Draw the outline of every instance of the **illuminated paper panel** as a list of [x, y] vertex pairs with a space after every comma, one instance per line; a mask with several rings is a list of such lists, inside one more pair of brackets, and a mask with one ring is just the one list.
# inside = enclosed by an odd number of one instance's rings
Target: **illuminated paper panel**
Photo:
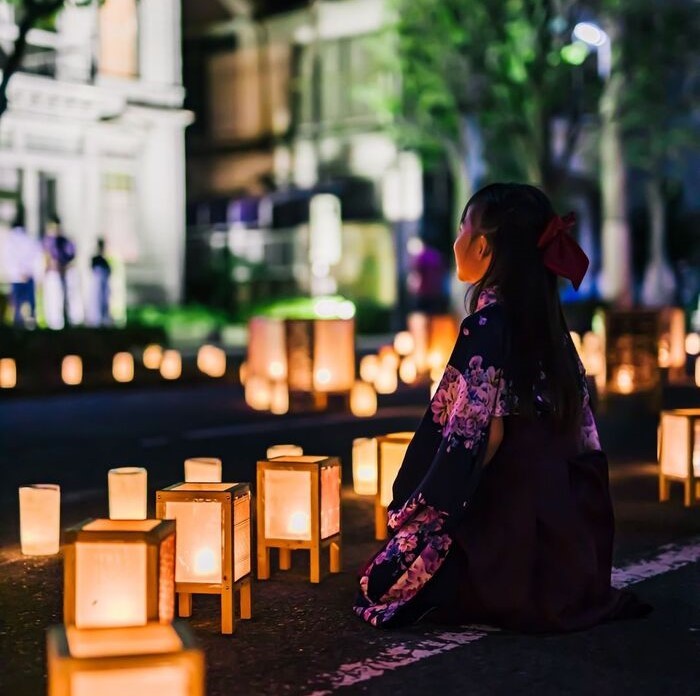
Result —
[[336, 466], [331, 467], [323, 467], [321, 470], [321, 538], [324, 539], [336, 534], [340, 531], [340, 468]]
[[388, 507], [393, 498], [393, 494], [392, 490], [394, 482], [403, 462], [410, 440], [405, 442], [380, 441], [381, 454], [379, 459], [381, 468], [381, 472], [380, 483], [381, 487], [380, 494], [380, 502], [383, 507]]
[[315, 320], [314, 331], [314, 390], [321, 392], [327, 392], [348, 391], [352, 389], [355, 377], [354, 320]]
[[234, 525], [233, 535], [234, 551], [234, 582], [251, 572], [251, 535], [250, 512], [250, 496], [246, 495], [236, 499], [234, 503], [233, 519]]
[[269, 469], [265, 471], [264, 478], [265, 513], [264, 525], [266, 539], [290, 539], [311, 540], [311, 473], [307, 471], [290, 471]]
[[376, 495], [377, 489], [377, 441], [373, 438], [357, 438], [353, 440], [353, 449], [352, 454], [353, 460], [353, 483], [354, 491], [359, 495]]
[[[690, 442], [690, 424], [687, 417], [679, 415], [663, 414], [661, 423], [662, 431], [662, 439], [660, 457], [661, 472], [665, 475], [686, 478], [688, 474], [688, 461]], [[694, 425], [695, 431], [693, 459], [694, 477], [700, 477], [700, 420], [696, 420]]]

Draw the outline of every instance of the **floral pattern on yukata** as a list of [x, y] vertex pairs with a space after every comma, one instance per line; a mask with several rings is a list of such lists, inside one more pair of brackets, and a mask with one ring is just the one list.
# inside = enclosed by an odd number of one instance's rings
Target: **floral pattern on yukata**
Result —
[[448, 451], [457, 446], [461, 445], [468, 449], [475, 449], [487, 435], [489, 422], [493, 415], [502, 415], [506, 413], [505, 386], [501, 371], [492, 366], [484, 366], [483, 356], [475, 355], [469, 361], [466, 371], [462, 373], [450, 364], [447, 367], [431, 403], [431, 408], [434, 422], [440, 426], [442, 435], [448, 442]]

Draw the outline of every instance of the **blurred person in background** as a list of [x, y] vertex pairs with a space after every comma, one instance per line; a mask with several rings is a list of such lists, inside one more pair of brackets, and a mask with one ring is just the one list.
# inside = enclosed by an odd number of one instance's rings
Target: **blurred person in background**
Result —
[[69, 285], [69, 273], [76, 254], [75, 244], [63, 234], [59, 217], [53, 216], [47, 226], [44, 241], [44, 249], [46, 256], [46, 271], [44, 291], [44, 312], [48, 327], [54, 329], [60, 329], [71, 323], [71, 314]]
[[39, 273], [41, 258], [41, 244], [27, 233], [24, 221], [24, 211], [20, 206], [7, 239], [5, 258], [5, 268], [11, 287], [11, 300], [13, 308], [13, 321], [15, 326], [33, 329], [36, 325], [36, 289], [35, 280]]
[[96, 252], [91, 261], [91, 267], [92, 275], [89, 307], [87, 319], [89, 324], [95, 326], [106, 326], [112, 323], [109, 309], [110, 297], [110, 285], [111, 267], [105, 255], [105, 242], [103, 238], [98, 238]]

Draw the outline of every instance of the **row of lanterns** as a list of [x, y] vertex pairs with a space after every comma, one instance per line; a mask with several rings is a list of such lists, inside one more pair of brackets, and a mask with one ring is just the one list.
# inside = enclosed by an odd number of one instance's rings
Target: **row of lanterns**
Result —
[[[179, 351], [172, 349], [163, 349], [160, 345], [152, 344], [144, 349], [142, 358], [144, 367], [150, 370], [157, 370], [164, 380], [178, 380], [182, 373], [182, 358]], [[196, 361], [198, 369], [204, 374], [213, 378], [219, 378], [225, 376], [227, 360], [225, 350], [212, 345], [204, 345], [199, 348]], [[115, 354], [112, 359], [112, 376], [117, 383], [128, 383], [133, 381], [135, 373], [135, 360], [131, 352], [123, 351]], [[80, 355], [65, 355], [61, 363], [61, 378], [64, 384], [71, 386], [81, 385], [83, 378], [83, 361]], [[17, 386], [17, 366], [14, 358], [1, 358], [0, 363], [0, 388], [12, 389]]]

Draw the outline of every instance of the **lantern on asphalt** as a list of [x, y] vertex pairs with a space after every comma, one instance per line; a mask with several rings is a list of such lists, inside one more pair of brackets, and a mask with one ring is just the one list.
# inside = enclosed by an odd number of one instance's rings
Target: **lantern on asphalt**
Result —
[[53, 484], [36, 484], [19, 487], [20, 532], [21, 552], [26, 555], [49, 555], [58, 553], [59, 549], [60, 529], [60, 486]]
[[66, 543], [64, 554], [64, 623], [82, 628], [105, 628], [125, 626], [142, 626], [150, 621], [171, 622], [174, 614], [175, 526], [173, 522], [150, 519], [133, 520], [93, 519], [65, 531]]
[[163, 378], [167, 380], [176, 380], [181, 377], [182, 369], [182, 361], [180, 353], [176, 350], [169, 349], [169, 350], [164, 351], [160, 365], [160, 373]]
[[108, 470], [108, 485], [109, 515], [110, 519], [129, 519], [142, 520], [147, 518], [147, 469], [139, 467], [121, 467]]
[[0, 388], [8, 389], [15, 388], [17, 381], [17, 372], [15, 360], [11, 358], [2, 358], [0, 361]]
[[377, 396], [373, 385], [360, 381], [356, 381], [352, 389], [350, 395], [350, 406], [352, 414], [358, 417], [370, 417], [376, 414], [377, 408]]
[[144, 350], [142, 358], [145, 367], [150, 370], [159, 370], [163, 356], [163, 350], [161, 346], [156, 344], [149, 344]]
[[83, 374], [83, 367], [81, 357], [76, 355], [68, 355], [63, 358], [61, 370], [62, 381], [67, 385], [73, 386], [78, 385], [82, 382]]
[[224, 350], [212, 345], [204, 345], [199, 348], [197, 356], [197, 368], [204, 374], [213, 378], [219, 378], [224, 376], [226, 372], [226, 354]]
[[306, 549], [310, 551], [310, 581], [317, 584], [321, 577], [321, 551], [329, 548], [331, 572], [340, 572], [341, 535], [340, 516], [340, 501], [341, 467], [338, 459], [330, 456], [283, 456], [257, 462], [257, 529], [258, 579], [267, 579], [270, 575], [270, 548], [279, 548], [280, 569], [291, 568], [291, 550]]
[[377, 489], [375, 497], [375, 539], [380, 540], [387, 538], [387, 509], [393, 498], [393, 485], [402, 463], [408, 447], [414, 435], [414, 432], [398, 432], [377, 437]]
[[700, 481], [700, 408], [661, 411], [658, 449], [659, 463], [659, 499], [664, 502], [670, 498], [670, 482], [675, 481], [681, 482], [684, 487], [684, 505], [689, 506], [695, 504], [700, 497], [699, 485]]
[[355, 492], [359, 495], [376, 495], [377, 489], [377, 442], [375, 438], [355, 438], [353, 441], [352, 456], [353, 474], [353, 487]]
[[128, 352], [121, 352], [114, 355], [112, 363], [112, 372], [114, 380], [121, 383], [127, 383], [132, 381], [134, 377], [134, 363], [133, 356]]
[[219, 594], [221, 602], [221, 633], [230, 634], [234, 631], [234, 598], [238, 596], [241, 619], [249, 619], [252, 615], [250, 580], [251, 561], [250, 488], [248, 483], [180, 483], [158, 491], [156, 497], [156, 516], [162, 519], [175, 519], [177, 524], [176, 565], [175, 577], [180, 616], [190, 616], [192, 612], [192, 594]]

